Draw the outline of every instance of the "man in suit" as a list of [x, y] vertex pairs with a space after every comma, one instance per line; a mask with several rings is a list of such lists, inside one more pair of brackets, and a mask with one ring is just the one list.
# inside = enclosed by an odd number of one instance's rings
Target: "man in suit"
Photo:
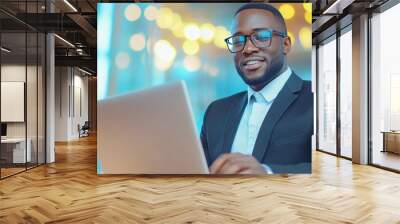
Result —
[[239, 8], [235, 15], [232, 28], [233, 35], [225, 40], [229, 50], [233, 54], [235, 66], [239, 75], [248, 86], [248, 90], [213, 102], [209, 106], [206, 111], [201, 132], [201, 140], [210, 170], [212, 174], [261, 174], [284, 173], [311, 173], [311, 137], [313, 130], [313, 96], [311, 90], [311, 82], [300, 79], [288, 65], [286, 56], [291, 51], [291, 41], [287, 34], [286, 24], [280, 12], [272, 6], [264, 3], [249, 3]]

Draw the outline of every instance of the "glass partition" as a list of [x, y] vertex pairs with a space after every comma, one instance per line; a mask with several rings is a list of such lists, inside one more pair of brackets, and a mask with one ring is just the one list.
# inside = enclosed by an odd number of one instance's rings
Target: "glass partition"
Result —
[[28, 51], [27, 60], [27, 97], [26, 101], [27, 105], [26, 111], [27, 109], [27, 150], [31, 151], [30, 154], [30, 159], [27, 164], [28, 168], [32, 167], [37, 165], [37, 147], [38, 149], [37, 138], [38, 127], [37, 122], [38, 122], [37, 115], [38, 117], [37, 111], [38, 101], [37, 103], [38, 93], [37, 83], [38, 75], [38, 51], [37, 47], [38, 43], [38, 36], [36, 32], [28, 32], [27, 35], [28, 43], [27, 47]]
[[340, 36], [340, 151], [341, 155], [348, 158], [352, 158], [352, 34], [351, 27], [348, 27], [351, 29], [346, 32]]
[[0, 1], [0, 7], [10, 9], [16, 11], [13, 13], [4, 13], [4, 11], [0, 11], [0, 44], [1, 50], [0, 63], [1, 99], [0, 98], [1, 123], [0, 166], [0, 177], [1, 179], [36, 166], [45, 162], [45, 72], [44, 68], [46, 55], [45, 48], [45, 35], [35, 28], [23, 22], [19, 18], [25, 18], [26, 12], [31, 13], [40, 13], [44, 12], [43, 6], [45, 1]]
[[318, 51], [318, 112], [319, 117], [318, 122], [318, 149], [327, 152], [336, 154], [336, 84], [336, 39], [332, 38], [333, 40], [319, 46]]
[[27, 58], [26, 37], [26, 32], [11, 32], [7, 33], [3, 32], [1, 36], [2, 55], [1, 60], [1, 104], [0, 108], [1, 112], [2, 136], [1, 142], [2, 178], [26, 170], [26, 162], [30, 162], [31, 152], [27, 146], [26, 135], [27, 131], [26, 120], [26, 96], [27, 84], [26, 86], [27, 70], [26, 62]]
[[397, 5], [384, 12], [373, 16], [371, 19], [372, 38], [371, 36], [372, 44], [371, 55], [372, 61], [370, 114], [372, 123], [370, 128], [372, 144], [371, 159], [372, 164], [400, 171], [400, 102], [399, 98], [400, 94], [400, 65], [398, 61], [398, 53], [400, 50], [400, 46], [398, 43], [398, 31], [392, 28], [397, 26], [398, 21], [400, 21], [400, 5]]

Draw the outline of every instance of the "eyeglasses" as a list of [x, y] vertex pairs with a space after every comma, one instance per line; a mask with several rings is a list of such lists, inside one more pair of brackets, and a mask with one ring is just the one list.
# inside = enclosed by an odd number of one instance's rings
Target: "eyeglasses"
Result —
[[226, 38], [225, 41], [230, 52], [232, 53], [236, 53], [242, 51], [244, 48], [248, 38], [248, 36], [255, 47], [262, 49], [268, 48], [271, 46], [272, 38], [273, 34], [283, 37], [287, 37], [286, 33], [267, 28], [265, 29], [260, 29], [249, 35], [236, 35]]

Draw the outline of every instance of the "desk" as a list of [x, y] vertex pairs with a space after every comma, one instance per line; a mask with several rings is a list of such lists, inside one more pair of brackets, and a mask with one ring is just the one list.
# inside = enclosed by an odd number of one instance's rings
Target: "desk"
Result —
[[[10, 158], [9, 158], [5, 160], [11, 163], [20, 163], [31, 162], [31, 143], [32, 143], [30, 138], [27, 138], [27, 143], [28, 143], [26, 148], [27, 150], [25, 152], [25, 138], [7, 138], [5, 139], [1, 139], [2, 149], [2, 157], [4, 158], [3, 156], [3, 152], [6, 156], [8, 154]], [[10, 149], [9, 145], [10, 146], [15, 146]], [[27, 161], [25, 161], [25, 158], [27, 158]], [[11, 156], [10, 154], [12, 154], [12, 157]]]
[[388, 131], [384, 132], [380, 132], [383, 133], [383, 151], [381, 152], [390, 152], [398, 154], [400, 154], [400, 132], [398, 131]]

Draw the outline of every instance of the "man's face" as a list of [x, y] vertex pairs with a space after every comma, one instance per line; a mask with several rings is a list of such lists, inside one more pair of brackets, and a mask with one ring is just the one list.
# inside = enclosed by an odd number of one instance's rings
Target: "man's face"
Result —
[[[285, 63], [285, 54], [290, 50], [290, 40], [289, 40], [273, 34], [270, 47], [263, 49], [257, 48], [248, 38], [243, 51], [235, 53], [234, 58], [236, 69], [246, 83], [251, 86], [256, 86], [271, 81], [270, 79], [280, 73]], [[240, 34], [249, 35], [258, 29], [263, 28], [269, 28], [277, 31], [284, 32], [285, 30], [274, 15], [266, 10], [258, 9], [247, 9], [238, 13], [235, 18], [232, 29], [233, 35]]]

